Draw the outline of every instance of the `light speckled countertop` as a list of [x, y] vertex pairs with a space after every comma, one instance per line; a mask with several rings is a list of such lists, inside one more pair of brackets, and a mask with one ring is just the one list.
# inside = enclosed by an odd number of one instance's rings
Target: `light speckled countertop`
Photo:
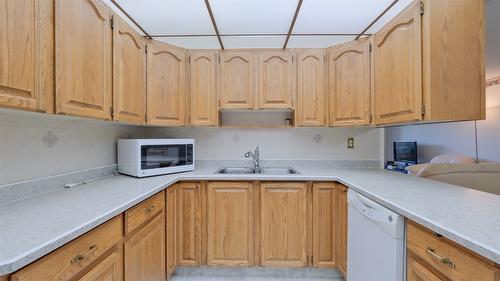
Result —
[[59, 190], [34, 197], [6, 204], [0, 206], [0, 276], [11, 273], [48, 253], [178, 181], [183, 180], [257, 180], [290, 181], [339, 181], [358, 192], [394, 211], [431, 229], [477, 253], [500, 264], [500, 196], [437, 182], [421, 178], [408, 176], [377, 169], [345, 168], [295, 168], [302, 174], [298, 175], [213, 175], [218, 167], [205, 167], [192, 172], [139, 179], [121, 175], [108, 178], [70, 189]]

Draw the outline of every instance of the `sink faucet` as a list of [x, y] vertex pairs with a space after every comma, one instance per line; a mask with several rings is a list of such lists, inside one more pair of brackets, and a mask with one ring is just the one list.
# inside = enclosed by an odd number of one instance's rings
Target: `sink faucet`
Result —
[[247, 158], [253, 157], [254, 167], [255, 172], [260, 172], [260, 160], [259, 151], [259, 147], [258, 145], [253, 153], [250, 151], [246, 152], [244, 156]]

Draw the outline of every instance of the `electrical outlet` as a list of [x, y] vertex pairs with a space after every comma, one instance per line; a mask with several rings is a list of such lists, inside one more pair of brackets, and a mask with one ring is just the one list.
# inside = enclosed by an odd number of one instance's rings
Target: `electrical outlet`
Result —
[[348, 137], [347, 142], [347, 148], [350, 149], [354, 149], [354, 138], [352, 137]]

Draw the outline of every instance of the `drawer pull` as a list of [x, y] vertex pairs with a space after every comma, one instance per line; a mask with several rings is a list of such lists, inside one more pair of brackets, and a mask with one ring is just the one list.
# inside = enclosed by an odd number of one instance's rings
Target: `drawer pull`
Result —
[[447, 258], [444, 258], [435, 253], [435, 250], [429, 247], [428, 246], [426, 252], [441, 263], [442, 264], [447, 266], [451, 268], [455, 268], [456, 266], [456, 264], [451, 260]]
[[[79, 264], [87, 258], [85, 255], [79, 254], [75, 256], [71, 259], [71, 264]], [[97, 246], [95, 245], [91, 245], [88, 250], [87, 255], [91, 253], [97, 249]]]
[[154, 205], [152, 205], [145, 210], [146, 214], [149, 214], [147, 215], [151, 214], [151, 212], [157, 207]]

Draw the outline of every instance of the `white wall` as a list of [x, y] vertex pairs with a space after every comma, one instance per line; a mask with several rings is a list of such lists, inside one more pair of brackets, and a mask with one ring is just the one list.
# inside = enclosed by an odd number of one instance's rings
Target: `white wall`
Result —
[[[262, 159], [277, 160], [303, 159], [312, 160], [316, 159], [327, 160], [342, 160], [346, 159], [363, 160], [380, 160], [380, 142], [379, 129], [363, 128], [348, 129], [344, 128], [305, 128], [283, 129], [240, 129], [218, 128], [150, 128], [147, 133], [149, 137], [195, 138], [196, 142], [196, 159], [201, 160], [237, 160], [244, 159], [243, 154], [259, 145]], [[355, 137], [355, 149], [347, 149], [347, 137]]]
[[[142, 137], [143, 128], [141, 128], [82, 118], [49, 115], [10, 110], [0, 109], [0, 185], [4, 184], [73, 171], [104, 166], [116, 163], [116, 139], [130, 137]], [[43, 138], [49, 134], [54, 136], [52, 146], [50, 137]]]

